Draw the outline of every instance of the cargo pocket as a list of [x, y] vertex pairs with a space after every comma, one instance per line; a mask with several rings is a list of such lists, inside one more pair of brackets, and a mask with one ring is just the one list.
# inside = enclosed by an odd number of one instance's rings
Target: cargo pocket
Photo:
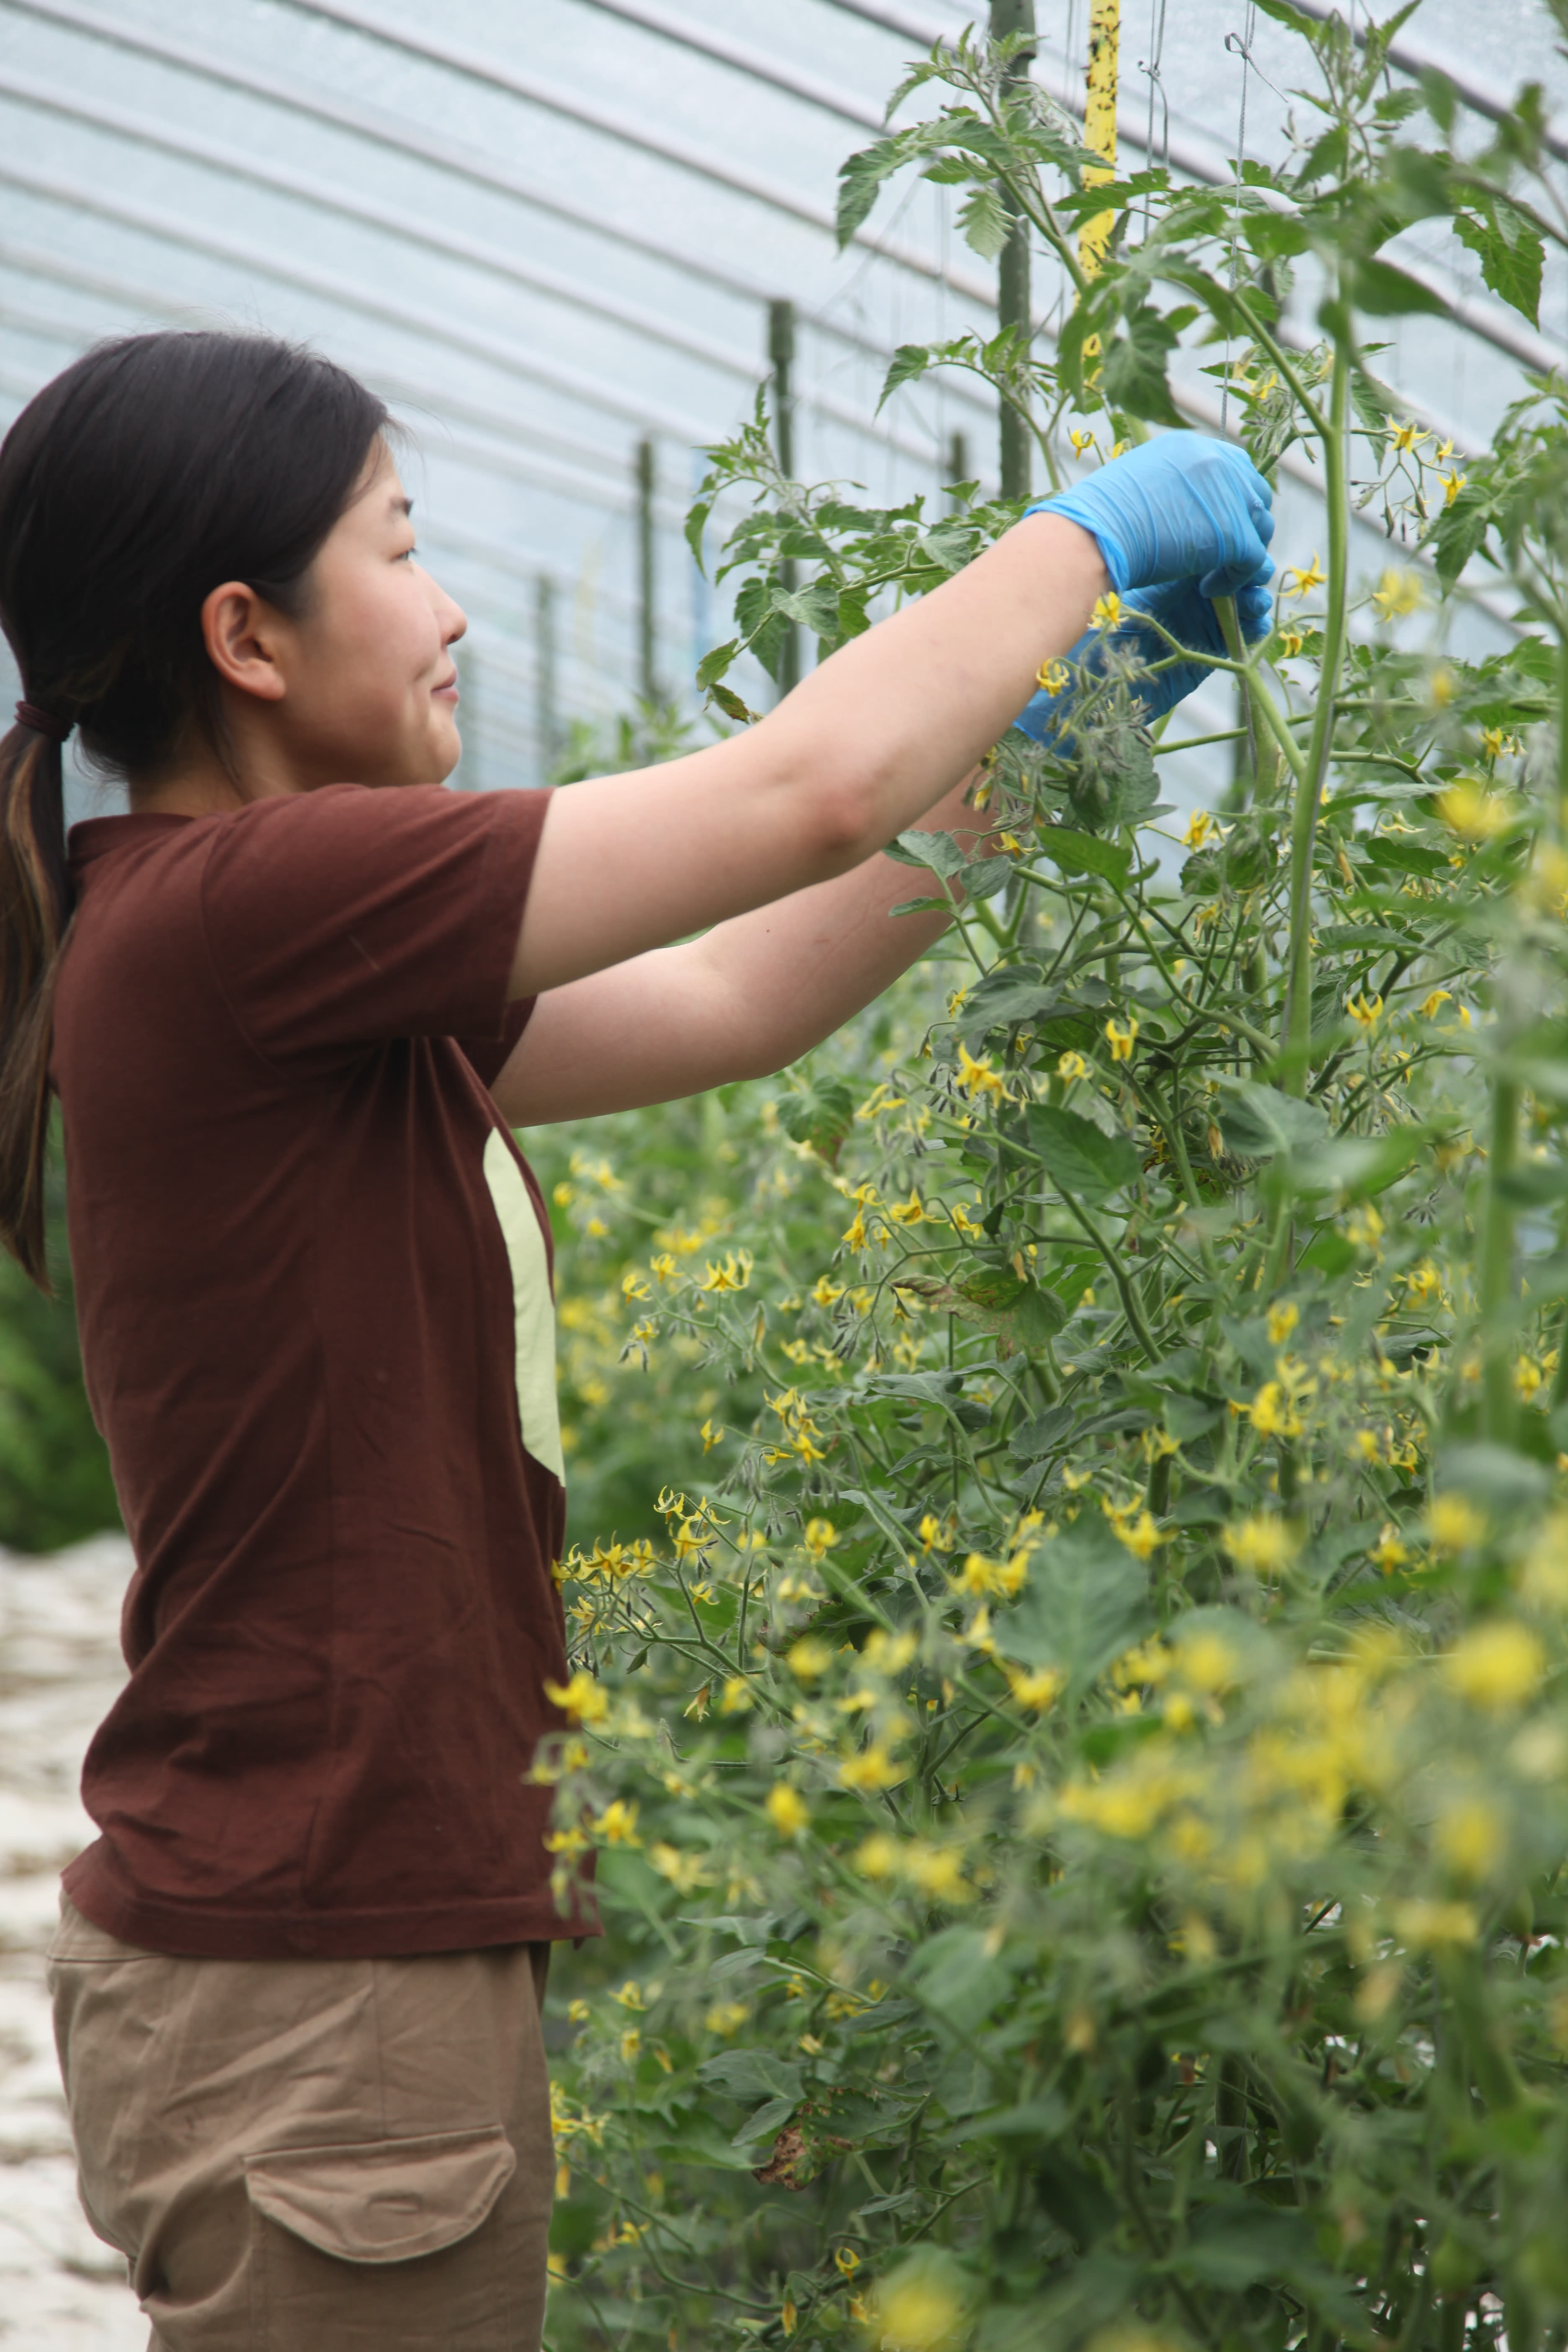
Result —
[[485, 2348], [512, 2342], [510, 2334], [498, 2334], [515, 2292], [513, 2231], [484, 2228], [517, 2168], [514, 2151], [500, 2124], [479, 2129], [363, 2144], [264, 2150], [245, 2158], [246, 2186], [252, 2210], [255, 2294], [252, 2299], [254, 2339], [261, 2352], [293, 2352], [317, 2342], [384, 2352], [401, 2345]]

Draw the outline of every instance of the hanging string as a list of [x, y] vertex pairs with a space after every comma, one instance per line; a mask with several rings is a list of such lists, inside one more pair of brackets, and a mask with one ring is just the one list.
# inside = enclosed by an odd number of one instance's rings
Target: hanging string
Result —
[[[1248, 0], [1244, 34], [1227, 33], [1224, 45], [1228, 53], [1241, 57], [1242, 80], [1235, 171], [1235, 181], [1229, 265], [1229, 288], [1233, 294], [1237, 286], [1243, 166], [1246, 159], [1246, 131], [1248, 90], [1257, 24], [1257, 0]], [[1225, 373], [1222, 382], [1221, 434], [1227, 432], [1231, 360], [1231, 341], [1227, 319]]]
[[[1154, 140], [1154, 110], [1157, 93], [1163, 110], [1163, 125], [1158, 161], [1169, 167], [1169, 102], [1163, 85], [1162, 69], [1167, 0], [1151, 0], [1150, 58], [1139, 61], [1149, 85], [1144, 162], [1149, 169], [1156, 167], [1157, 154]], [[1145, 243], [1149, 237], [1152, 194], [1145, 196], [1143, 221]]]

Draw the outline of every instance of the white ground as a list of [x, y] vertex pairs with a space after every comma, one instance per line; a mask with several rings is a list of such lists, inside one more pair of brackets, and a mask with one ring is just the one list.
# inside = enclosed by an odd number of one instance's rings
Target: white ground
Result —
[[88, 1741], [124, 1677], [118, 1645], [119, 1606], [132, 1569], [129, 1546], [121, 1537], [106, 1537], [40, 1561], [0, 1553], [0, 2347], [14, 2352], [145, 2352], [148, 2328], [128, 2287], [121, 2258], [92, 2234], [80, 2212], [43, 1979], [44, 1957], [58, 1912], [58, 1870], [93, 1834], [77, 1793], [80, 1765]]

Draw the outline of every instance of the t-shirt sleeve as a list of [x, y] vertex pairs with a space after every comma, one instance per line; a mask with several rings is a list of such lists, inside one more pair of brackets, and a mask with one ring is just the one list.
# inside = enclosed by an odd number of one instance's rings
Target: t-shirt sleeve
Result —
[[375, 789], [338, 784], [296, 797], [258, 802], [218, 832], [203, 877], [203, 914], [213, 968], [233, 1017], [254, 1050], [279, 1063], [326, 1058], [401, 1036], [451, 1035], [494, 1053], [515, 1016], [506, 997], [520, 925], [550, 795], [543, 790], [457, 795], [438, 786]]
[[500, 1072], [528, 1024], [538, 1001], [536, 996], [514, 1000], [507, 1005], [499, 1031], [495, 1034], [460, 1035], [455, 1040], [483, 1084], [490, 1087]]

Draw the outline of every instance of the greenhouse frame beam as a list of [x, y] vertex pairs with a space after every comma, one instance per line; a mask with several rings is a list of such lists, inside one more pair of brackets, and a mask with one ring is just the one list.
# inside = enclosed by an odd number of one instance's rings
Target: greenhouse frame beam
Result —
[[580, 0], [580, 4], [643, 28], [676, 46], [693, 51], [859, 127], [879, 131], [885, 127], [885, 115], [872, 105], [851, 98], [827, 82], [777, 61], [755, 47], [681, 16], [655, 0]]
[[[460, 465], [517, 479], [572, 502], [622, 518], [630, 515], [634, 502], [626, 486], [625, 456], [595, 450], [592, 457], [605, 468], [605, 479], [572, 465], [528, 452], [528, 436], [508, 425], [498, 415], [448, 401], [376, 368], [363, 371], [367, 386], [390, 403], [429, 410], [432, 423], [440, 429], [442, 449]], [[79, 353], [98, 339], [77, 325], [0, 303], [0, 323]], [[189, 322], [191, 307], [148, 296], [144, 289], [123, 289], [139, 307]], [[494, 447], [451, 430], [447, 418], [525, 445], [518, 453]], [[668, 499], [658, 509], [659, 527], [675, 534], [684, 527], [685, 509]], [[0, 265], [28, 268], [16, 260], [16, 249], [0, 241]], [[23, 396], [31, 398], [33, 384]]]
[[[640, 119], [623, 110], [590, 103], [577, 92], [500, 65], [466, 47], [445, 45], [405, 27], [389, 25], [351, 0], [279, 0], [279, 5], [342, 25], [369, 39], [530, 103], [742, 195], [837, 237], [835, 214], [778, 182], [752, 177], [716, 156], [702, 153], [677, 139], [658, 137]], [[912, 247], [878, 236], [862, 226], [851, 241], [894, 265], [994, 309], [995, 293], [981, 280], [942, 267]]]
[[47, 80], [0, 66], [0, 93], [138, 144], [239, 179], [417, 245], [443, 257], [499, 276], [546, 299], [581, 310], [752, 385], [765, 376], [765, 362], [709, 338], [675, 328], [652, 309], [587, 290], [564, 274], [517, 260], [500, 247], [428, 226], [417, 215], [355, 195], [323, 180], [260, 160], [221, 142], [97, 99], [64, 95]]
[[[88, 38], [164, 63], [189, 76], [273, 104], [514, 200], [764, 309], [777, 290], [773, 284], [637, 232], [570, 201], [478, 151], [424, 132], [358, 102], [309, 89], [258, 68], [116, 19], [79, 0], [0, 0], [0, 7], [68, 28]], [[803, 310], [799, 314], [820, 333], [868, 356], [887, 361], [892, 356], [886, 347], [822, 314]], [[995, 308], [981, 289], [983, 307]], [[966, 395], [972, 405], [984, 407], [973, 394]]]
[[[624, 452], [537, 423], [521, 415], [486, 407], [383, 369], [374, 372], [374, 385], [387, 397], [426, 413], [433, 422], [444, 425], [448, 418], [586, 469], [599, 468], [624, 489]], [[173, 323], [190, 320], [194, 305], [158, 289], [89, 269], [50, 252], [0, 237], [0, 265], [50, 285], [64, 286], [138, 313], [166, 318]], [[0, 303], [0, 318], [44, 339], [74, 345], [81, 341], [82, 330], [74, 323]]]
[[689, 415], [626, 393], [620, 386], [581, 371], [542, 362], [502, 339], [457, 326], [440, 312], [374, 296], [351, 278], [275, 257], [252, 242], [195, 228], [178, 215], [116, 195], [104, 194], [76, 181], [19, 167], [0, 158], [0, 184], [13, 185], [58, 204], [305, 291], [331, 304], [348, 309], [465, 352], [524, 381], [531, 381], [633, 424], [650, 427], [689, 444], [701, 439]]
[[[754, 387], [765, 379], [766, 365], [708, 340], [682, 335], [640, 307], [584, 294], [573, 281], [519, 264], [496, 248], [428, 229], [416, 217], [353, 197], [300, 174], [240, 156], [187, 132], [175, 132], [147, 118], [94, 101], [65, 98], [47, 83], [0, 68], [0, 93], [41, 109], [314, 205], [494, 275], [664, 344]], [[812, 396], [817, 413], [881, 446], [891, 446], [921, 464], [931, 462], [934, 452], [818, 389]], [[552, 381], [546, 363], [531, 362], [530, 371], [544, 381]], [[572, 390], [557, 367], [558, 388]], [[110, 216], [132, 216], [123, 204]]]

